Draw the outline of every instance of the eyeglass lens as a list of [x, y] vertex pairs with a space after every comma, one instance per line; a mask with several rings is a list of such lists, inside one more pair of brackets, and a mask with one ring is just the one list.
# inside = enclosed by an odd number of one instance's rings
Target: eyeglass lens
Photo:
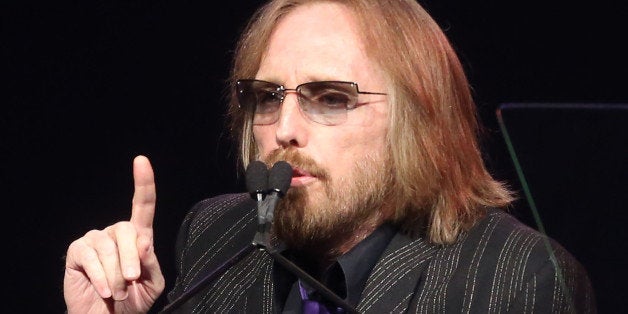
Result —
[[[326, 125], [334, 125], [342, 123], [346, 120], [347, 110], [352, 109], [356, 106], [358, 95], [357, 85], [351, 82], [329, 81], [309, 82], [300, 85], [295, 89], [301, 109], [308, 118], [315, 122]], [[241, 107], [253, 114], [253, 124], [258, 125], [272, 124], [277, 121], [279, 117], [280, 107], [287, 93], [293, 89], [285, 89], [281, 86], [273, 83], [257, 80], [239, 80], [237, 84], [237, 96]]]

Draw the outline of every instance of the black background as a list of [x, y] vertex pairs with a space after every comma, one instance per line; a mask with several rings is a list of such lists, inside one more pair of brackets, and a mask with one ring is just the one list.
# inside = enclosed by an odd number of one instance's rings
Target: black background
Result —
[[[38, 311], [62, 312], [64, 308], [62, 293], [63, 256], [69, 243], [86, 232], [129, 217], [132, 192], [131, 158], [142, 153], [150, 157], [156, 172], [158, 203], [155, 221], [155, 245], [170, 288], [174, 278], [172, 249], [177, 228], [188, 208], [205, 197], [243, 190], [234, 148], [224, 127], [226, 80], [236, 36], [260, 1], [213, 2], [207, 1], [4, 1], [1, 5], [2, 25], [0, 42], [2, 85], [0, 124], [0, 176], [4, 221], [5, 292], [4, 309], [10, 312]], [[628, 103], [626, 41], [628, 5], [621, 1], [576, 2], [572, 1], [471, 1], [433, 0], [421, 2], [447, 33], [465, 65], [479, 109], [480, 117], [487, 130], [484, 142], [488, 163], [497, 178], [510, 181], [514, 189], [521, 190], [494, 113], [500, 103]], [[622, 264], [616, 261], [604, 271], [590, 269], [602, 311], [612, 311], [625, 297], [625, 273], [614, 273]], [[610, 213], [614, 225], [581, 226], [580, 233], [592, 228], [613, 230], [606, 239], [617, 244], [604, 246], [621, 252], [625, 247], [625, 214], [620, 210]], [[606, 174], [606, 183], [625, 189], [626, 169], [619, 168], [616, 176]], [[530, 223], [526, 201], [521, 199], [512, 211]], [[582, 262], [598, 259], [593, 252], [569, 247]], [[618, 193], [617, 209], [625, 209], [625, 193]], [[612, 124], [618, 134], [626, 133], [625, 124]], [[625, 165], [625, 149], [614, 162]]]

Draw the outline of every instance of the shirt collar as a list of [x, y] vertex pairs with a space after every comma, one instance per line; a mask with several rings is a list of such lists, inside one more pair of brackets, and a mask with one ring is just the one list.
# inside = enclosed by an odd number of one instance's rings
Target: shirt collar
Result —
[[394, 228], [387, 224], [383, 224], [366, 238], [345, 254], [339, 257], [337, 261], [341, 268], [344, 274], [344, 278], [347, 295], [347, 300], [352, 304], [357, 304], [364, 288], [369, 275], [381, 255], [396, 232]]
[[[338, 258], [319, 279], [325, 285], [341, 297], [343, 297], [351, 304], [357, 304], [359, 300], [369, 275], [390, 241], [396, 233], [396, 229], [392, 226], [388, 224], [383, 224], [348, 252]], [[282, 267], [279, 264], [275, 263], [273, 274], [275, 281], [276, 296], [279, 303], [284, 304], [297, 278]], [[299, 259], [292, 256], [292, 252], [288, 249], [281, 253], [286, 257], [295, 260]]]

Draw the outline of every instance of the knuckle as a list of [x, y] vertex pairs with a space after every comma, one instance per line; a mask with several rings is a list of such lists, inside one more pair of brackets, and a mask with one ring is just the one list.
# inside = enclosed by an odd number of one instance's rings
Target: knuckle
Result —
[[96, 239], [102, 236], [103, 231], [102, 230], [98, 230], [95, 229], [88, 231], [84, 236], [83, 238], [86, 239]]
[[113, 235], [115, 235], [116, 239], [135, 237], [137, 232], [135, 227], [131, 222], [125, 221], [123, 222], [119, 222], [115, 224], [115, 228], [113, 230]]
[[99, 253], [101, 255], [108, 256], [113, 255], [117, 255], [117, 245], [114, 241], [107, 237], [106, 239], [99, 240], [96, 244], [96, 249]]
[[84, 265], [89, 265], [93, 264], [100, 263], [100, 261], [96, 255], [91, 251], [85, 250], [84, 250], [80, 252], [80, 258], [83, 262]]
[[114, 230], [115, 229], [127, 228], [130, 223], [127, 221], [120, 221], [111, 226]]

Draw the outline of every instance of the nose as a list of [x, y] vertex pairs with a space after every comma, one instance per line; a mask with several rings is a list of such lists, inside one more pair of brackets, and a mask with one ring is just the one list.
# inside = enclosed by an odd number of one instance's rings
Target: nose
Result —
[[297, 95], [295, 91], [286, 91], [285, 97], [281, 106], [276, 131], [276, 138], [277, 144], [285, 148], [292, 146], [297, 147], [303, 147], [307, 145], [308, 133], [308, 122], [300, 110]]

